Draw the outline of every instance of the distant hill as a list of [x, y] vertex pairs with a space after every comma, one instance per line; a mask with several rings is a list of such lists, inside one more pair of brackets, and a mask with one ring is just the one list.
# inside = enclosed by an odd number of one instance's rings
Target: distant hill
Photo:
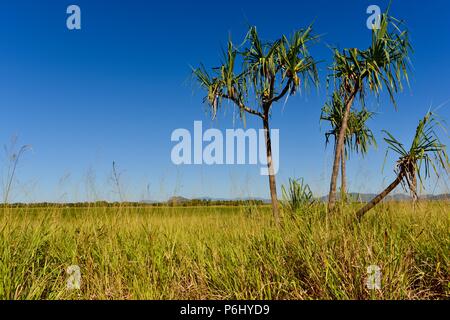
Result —
[[182, 204], [190, 201], [191, 200], [180, 196], [174, 196], [170, 198], [167, 201], [168, 204]]
[[429, 200], [450, 200], [450, 194], [442, 194], [440, 195], [431, 195], [421, 196], [418, 198]]
[[260, 197], [248, 197], [228, 198], [219, 198], [207, 197], [204, 197], [200, 198], [196, 198], [192, 200], [211, 201], [215, 202], [218, 201], [256, 201], [266, 203], [270, 203], [271, 201], [272, 200]]

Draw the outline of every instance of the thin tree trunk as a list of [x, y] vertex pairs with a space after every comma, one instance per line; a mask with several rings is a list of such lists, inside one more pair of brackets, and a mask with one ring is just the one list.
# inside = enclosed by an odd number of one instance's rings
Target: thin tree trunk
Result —
[[279, 208], [277, 196], [276, 183], [273, 165], [272, 158], [272, 150], [270, 132], [269, 125], [268, 114], [266, 114], [263, 120], [264, 131], [265, 133], [267, 159], [267, 163], [269, 175], [269, 182], [271, 198], [273, 215], [274, 216], [275, 224], [278, 226], [280, 223]]
[[416, 204], [418, 199], [417, 188], [417, 177], [415, 173], [414, 174], [413, 179], [412, 179], [410, 188], [413, 205], [415, 207]]
[[345, 150], [345, 146], [344, 144], [343, 149], [341, 152], [341, 199], [342, 201], [346, 201], [347, 186], [346, 175], [346, 163]]
[[403, 178], [403, 173], [399, 173], [397, 177], [387, 188], [368, 203], [361, 209], [356, 213], [357, 219], [361, 220], [363, 216], [380, 202], [391, 192], [400, 184]]
[[344, 146], [345, 136], [346, 130], [347, 132], [348, 119], [351, 108], [352, 105], [358, 91], [356, 86], [352, 93], [349, 98], [349, 99], [346, 103], [346, 107], [339, 134], [335, 151], [335, 155], [333, 164], [333, 168], [330, 185], [330, 190], [328, 200], [328, 209], [330, 213], [334, 208], [336, 200], [336, 195], [337, 181], [339, 169], [339, 164], [342, 151]]

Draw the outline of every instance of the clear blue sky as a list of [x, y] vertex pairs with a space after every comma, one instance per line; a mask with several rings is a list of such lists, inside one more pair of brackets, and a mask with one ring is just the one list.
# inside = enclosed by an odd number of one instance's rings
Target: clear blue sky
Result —
[[[17, 0], [0, 3], [0, 143], [7, 145], [13, 135], [18, 135], [20, 143], [32, 145], [33, 151], [26, 154], [19, 165], [13, 201], [74, 201], [115, 198], [109, 180], [112, 160], [116, 161], [122, 175], [128, 200], [140, 200], [146, 198], [157, 200], [176, 194], [191, 197], [209, 196], [213, 197], [268, 196], [267, 177], [259, 177], [259, 166], [174, 166], [170, 160], [171, 143], [170, 134], [176, 128], [192, 129], [194, 120], [202, 120], [204, 125], [223, 129], [241, 125], [233, 122], [229, 112], [219, 114], [218, 120], [212, 121], [202, 105], [203, 92], [190, 82], [190, 65], [216, 66], [229, 35], [237, 42], [242, 41], [249, 24], [256, 25], [264, 39], [273, 39], [315, 21], [315, 31], [323, 35], [322, 42], [311, 49], [315, 59], [324, 61], [319, 65], [322, 84], [320, 90], [292, 98], [285, 106], [274, 106], [272, 128], [280, 128], [281, 148], [278, 184], [285, 183], [289, 177], [304, 177], [318, 195], [328, 190], [333, 147], [325, 148], [324, 140], [325, 124], [319, 125], [320, 109], [327, 97], [325, 79], [332, 55], [327, 45], [365, 48], [370, 40], [370, 31], [365, 27], [367, 5], [378, 4], [384, 10], [388, 1], [375, 0], [263, 2], [259, 1], [112, 1], [30, 1]], [[415, 52], [412, 57], [411, 88], [398, 95], [398, 112], [385, 97], [369, 106], [379, 113], [370, 124], [379, 142], [378, 150], [372, 150], [366, 160], [355, 156], [350, 159], [348, 177], [351, 191], [377, 192], [392, 179], [393, 157], [388, 157], [384, 173], [382, 169], [386, 147], [380, 130], [387, 129], [404, 142], [409, 143], [417, 122], [431, 106], [436, 107], [450, 99], [450, 4], [447, 0], [419, 1], [395, 0], [392, 9], [393, 16], [406, 20]], [[66, 7], [71, 4], [80, 5], [82, 13], [82, 31], [69, 31], [66, 27]], [[429, 183], [427, 193], [448, 192], [448, 180]], [[438, 111], [448, 121], [450, 108], [447, 104]], [[248, 127], [260, 128], [260, 122], [250, 121]], [[443, 135], [444, 142], [448, 144], [448, 136]], [[3, 156], [1, 166], [6, 168]]]

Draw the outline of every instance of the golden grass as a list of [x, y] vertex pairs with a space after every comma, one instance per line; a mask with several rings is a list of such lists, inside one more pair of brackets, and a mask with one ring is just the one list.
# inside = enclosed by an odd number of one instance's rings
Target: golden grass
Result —
[[[285, 214], [282, 230], [273, 226], [269, 207], [129, 208], [30, 208], [0, 209], [0, 299], [440, 299], [449, 297], [449, 202], [430, 202], [421, 204], [414, 212], [409, 203], [385, 203], [372, 212], [358, 225], [351, 218], [355, 205], [343, 208], [344, 213], [327, 216], [322, 205], [300, 210], [293, 218]], [[379, 265], [382, 271], [382, 289], [373, 291], [365, 287], [368, 265]], [[66, 286], [68, 265], [79, 265], [81, 272], [81, 290], [69, 290]]]

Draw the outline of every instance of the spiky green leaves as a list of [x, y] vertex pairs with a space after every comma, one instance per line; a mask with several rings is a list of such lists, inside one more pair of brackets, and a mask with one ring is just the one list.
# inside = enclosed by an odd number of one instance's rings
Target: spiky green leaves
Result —
[[305, 205], [310, 205], [314, 203], [314, 197], [309, 185], [305, 182], [303, 178], [297, 179], [291, 179], [290, 177], [288, 187], [287, 189], [283, 184], [282, 188], [282, 192], [283, 200], [282, 204], [286, 211], [293, 213], [297, 212], [295, 211]]
[[318, 82], [318, 74], [315, 61], [313, 60], [308, 51], [308, 46], [313, 42], [318, 41], [318, 36], [312, 35], [312, 27], [311, 25], [305, 30], [299, 30], [295, 32], [290, 39], [284, 36], [282, 37], [278, 54], [279, 63], [283, 71], [282, 77], [292, 79], [293, 88], [292, 89], [294, 92], [301, 85], [300, 81], [303, 80], [305, 87], [308, 85], [309, 80], [316, 86]]
[[345, 49], [341, 52], [336, 49], [334, 51], [334, 63], [331, 68], [333, 77], [342, 95], [349, 95], [356, 87], [361, 95], [362, 102], [364, 102], [364, 89], [367, 88], [376, 95], [379, 95], [382, 89], [386, 88], [395, 107], [394, 93], [403, 89], [402, 82], [404, 80], [408, 81], [408, 57], [411, 50], [411, 46], [409, 42], [408, 32], [400, 29], [401, 22], [385, 13], [381, 17], [380, 29], [372, 29], [372, 44], [367, 50], [360, 50], [355, 48], [349, 49]]
[[196, 69], [193, 69], [193, 74], [201, 87], [207, 91], [205, 101], [210, 106], [213, 117], [215, 117], [218, 109], [221, 104], [223, 98], [227, 98], [241, 102], [243, 101], [243, 97], [247, 94], [246, 83], [246, 78], [242, 75], [236, 75], [234, 71], [235, 69], [236, 58], [238, 53], [236, 49], [230, 41], [227, 46], [227, 50], [224, 54], [224, 60], [221, 66], [214, 69], [214, 75], [210, 75], [203, 65]]
[[[285, 35], [273, 42], [266, 42], [261, 40], [257, 31], [256, 27], [250, 27], [242, 47], [236, 48], [230, 40], [224, 56], [224, 60], [218, 68], [213, 68], [211, 75], [202, 66], [192, 71], [197, 81], [208, 93], [204, 100], [211, 108], [214, 117], [225, 98], [233, 102], [240, 108], [242, 118], [247, 112], [264, 118], [268, 116], [272, 104], [288, 94], [294, 94], [303, 82], [305, 86], [310, 82], [318, 85], [318, 76], [315, 62], [309, 54], [308, 47], [311, 42], [317, 41], [318, 37], [312, 34], [312, 25], [306, 29], [295, 32], [289, 40]], [[251, 108], [246, 105], [251, 99], [255, 100], [256, 108]]]
[[[352, 109], [350, 112], [348, 117], [347, 128], [345, 136], [345, 143], [347, 151], [354, 151], [363, 155], [367, 154], [369, 145], [373, 145], [376, 146], [376, 141], [374, 135], [367, 125], [367, 121], [373, 117], [374, 113], [362, 107], [362, 110], [358, 111]], [[337, 139], [342, 125], [345, 110], [345, 106], [343, 101], [339, 94], [335, 92], [332, 97], [332, 101], [326, 103], [322, 109], [321, 117], [321, 121], [326, 121], [330, 123], [331, 129], [325, 133], [326, 141], [328, 145], [331, 136]]]
[[[428, 112], [423, 119], [420, 120], [410, 148], [407, 150], [403, 144], [396, 139], [393, 135], [386, 131], [383, 132], [388, 136], [384, 140], [388, 143], [388, 150], [393, 151], [399, 155], [396, 168], [397, 173], [403, 177], [403, 184], [408, 186], [414, 193], [413, 187], [416, 173], [420, 181], [423, 185], [422, 177], [427, 179], [430, 175], [430, 167], [439, 177], [438, 167], [442, 167], [448, 174], [449, 160], [446, 150], [446, 146], [441, 143], [435, 131], [436, 126], [443, 126], [432, 112]], [[422, 176], [422, 169], [424, 174]]]

